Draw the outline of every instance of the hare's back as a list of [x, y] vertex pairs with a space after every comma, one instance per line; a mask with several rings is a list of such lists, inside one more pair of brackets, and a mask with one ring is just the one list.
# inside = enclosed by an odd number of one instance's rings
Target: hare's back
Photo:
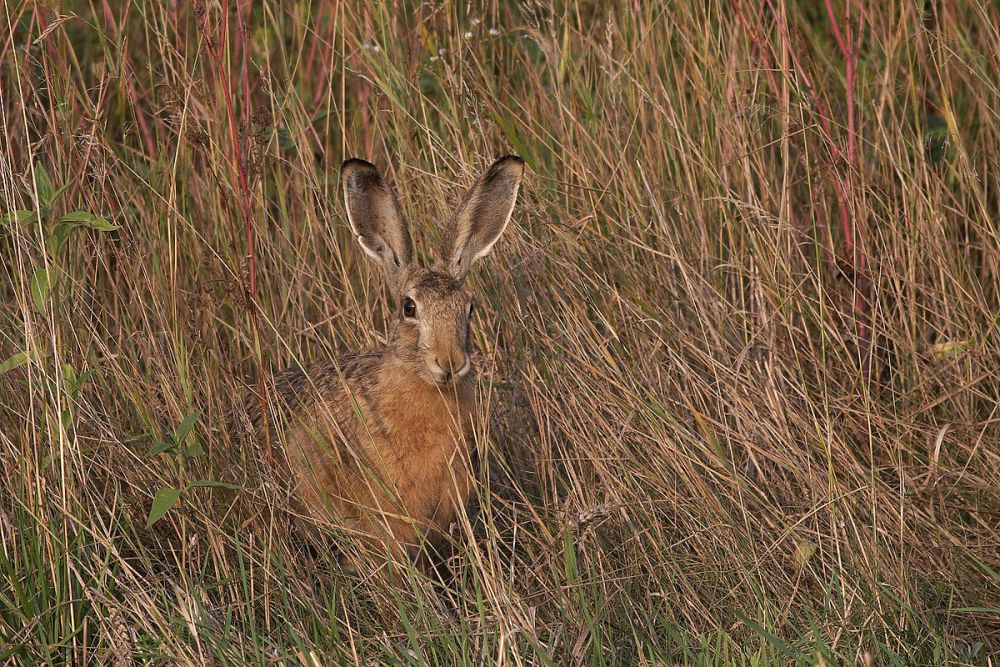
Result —
[[[279, 432], [285, 432], [292, 424], [317, 415], [321, 407], [326, 412], [345, 400], [348, 395], [359, 391], [363, 394], [377, 376], [385, 353], [381, 349], [343, 354], [334, 361], [325, 361], [284, 369], [273, 376], [265, 402], [256, 392], [246, 400], [245, 409], [250, 433], [259, 439], [268, 423]], [[347, 408], [352, 401], [346, 400]]]

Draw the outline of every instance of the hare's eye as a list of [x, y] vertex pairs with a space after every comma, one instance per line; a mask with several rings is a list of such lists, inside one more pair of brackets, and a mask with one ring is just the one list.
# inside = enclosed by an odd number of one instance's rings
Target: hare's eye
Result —
[[475, 304], [474, 302], [470, 302], [468, 308], [468, 319], [472, 317], [475, 311]]
[[407, 297], [403, 302], [403, 313], [406, 318], [415, 318], [417, 310], [416, 303], [411, 299]]

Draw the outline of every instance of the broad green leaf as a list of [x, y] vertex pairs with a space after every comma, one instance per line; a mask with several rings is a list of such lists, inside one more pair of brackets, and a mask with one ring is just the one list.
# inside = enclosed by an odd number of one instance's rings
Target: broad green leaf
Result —
[[78, 376], [75, 370], [71, 364], [63, 364], [63, 378], [64, 390], [71, 398], [75, 398], [81, 387], [87, 379], [87, 373]]
[[148, 518], [146, 524], [146, 528], [150, 527], [167, 513], [180, 497], [182, 491], [170, 487], [166, 487], [158, 490], [153, 500]]
[[86, 371], [76, 377], [69, 391], [70, 395], [75, 397], [79, 392], [83, 385], [88, 381], [92, 374], [92, 371]]
[[188, 458], [199, 456], [205, 454], [204, 449], [200, 441], [196, 439], [192, 445], [184, 452], [184, 456]]
[[51, 256], [57, 255], [60, 249], [65, 242], [72, 230], [79, 226], [77, 223], [69, 223], [60, 221], [54, 228], [49, 238], [48, 249]]
[[0, 374], [3, 374], [27, 363], [30, 361], [30, 356], [28, 352], [20, 352], [12, 355], [5, 360], [0, 365]]
[[199, 480], [189, 484], [187, 488], [193, 488], [197, 487], [202, 488], [218, 488], [234, 490], [240, 490], [244, 488], [239, 485], [214, 481], [212, 480]]
[[64, 364], [63, 369], [63, 374], [66, 391], [71, 397], [75, 397], [81, 388], [89, 379], [93, 371], [87, 371], [77, 374], [74, 368], [69, 364]]
[[294, 139], [289, 131], [285, 128], [278, 128], [276, 132], [279, 148], [284, 151], [289, 151], [294, 149], [296, 145]]
[[178, 443], [172, 442], [160, 442], [152, 447], [147, 453], [147, 456], [152, 457], [164, 452], [172, 449], [176, 447]]
[[77, 376], [75, 370], [71, 364], [63, 364], [63, 376], [68, 385], [72, 386], [76, 385], [77, 381]]
[[946, 120], [937, 114], [933, 114], [926, 119], [926, 129], [924, 135], [924, 148], [926, 157], [932, 164], [936, 164], [946, 157], [951, 144], [949, 134], [948, 126]]
[[178, 426], [175, 432], [174, 439], [175, 444], [179, 445], [184, 444], [193, 429], [198, 417], [198, 412], [193, 412], [186, 417]]
[[28, 210], [16, 210], [5, 213], [0, 217], [0, 223], [7, 225], [20, 224], [27, 224], [37, 221], [38, 216], [36, 211]]
[[70, 223], [74, 223], [98, 231], [112, 231], [118, 229], [118, 226], [114, 225], [104, 218], [85, 211], [75, 211], [62, 216], [59, 220], [59, 224]]
[[35, 270], [30, 287], [30, 292], [37, 310], [42, 311], [51, 289], [56, 282], [58, 275], [55, 268], [42, 269]]
[[970, 339], [964, 339], [962, 340], [956, 340], [941, 342], [932, 345], [930, 349], [933, 356], [942, 359], [956, 356], [963, 352], [972, 342]]
[[57, 201], [62, 194], [67, 190], [70, 184], [65, 184], [57, 189], [52, 195], [50, 201], [50, 205]]
[[37, 189], [40, 208], [47, 209], [51, 204], [54, 199], [54, 193], [53, 186], [44, 168], [40, 163], [36, 163], [34, 170], [35, 186]]

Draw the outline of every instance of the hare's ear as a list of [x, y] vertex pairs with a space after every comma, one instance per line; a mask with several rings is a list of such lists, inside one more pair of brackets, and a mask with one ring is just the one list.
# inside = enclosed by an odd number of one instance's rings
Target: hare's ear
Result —
[[496, 161], [489, 169], [473, 186], [455, 212], [445, 231], [443, 239], [442, 258], [446, 269], [458, 280], [464, 279], [472, 263], [488, 254], [505, 229], [511, 216], [524, 170], [524, 161], [518, 156], [505, 156]]
[[404, 275], [412, 260], [413, 248], [407, 224], [403, 218], [399, 205], [391, 189], [383, 179], [374, 165], [359, 159], [351, 159], [344, 162], [341, 169], [341, 178], [348, 219], [351, 229], [364, 251], [382, 265], [387, 279], [393, 291], [398, 289]]

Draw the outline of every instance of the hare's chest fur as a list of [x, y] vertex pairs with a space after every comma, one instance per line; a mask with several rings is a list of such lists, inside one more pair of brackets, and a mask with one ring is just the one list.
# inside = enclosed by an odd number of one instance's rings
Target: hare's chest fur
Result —
[[416, 382], [392, 395], [381, 413], [386, 431], [378, 444], [386, 464], [386, 476], [399, 495], [401, 503], [412, 517], [438, 529], [446, 529], [459, 505], [466, 503], [471, 487], [471, 472], [469, 468], [472, 406], [471, 389], [465, 386], [449, 387], [450, 393], [420, 382]]
[[398, 542], [413, 543], [419, 533], [444, 531], [467, 500], [472, 488], [472, 475], [469, 467], [473, 404], [471, 381], [440, 388], [416, 378], [393, 376], [370, 383], [353, 382], [350, 378], [335, 398], [318, 403], [311, 419], [287, 431], [288, 459], [298, 495], [311, 514], [344, 520], [371, 534], [388, 530]]

